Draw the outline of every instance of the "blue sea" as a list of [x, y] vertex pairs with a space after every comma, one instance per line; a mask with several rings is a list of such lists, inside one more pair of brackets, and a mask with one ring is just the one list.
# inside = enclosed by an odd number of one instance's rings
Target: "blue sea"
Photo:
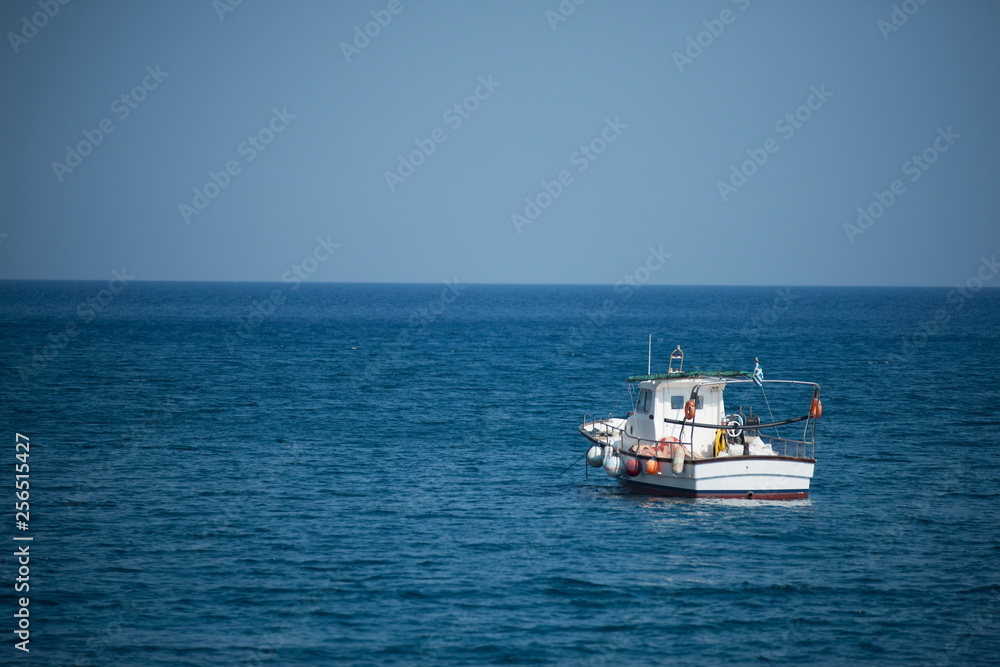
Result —
[[[1000, 390], [1000, 289], [659, 287], [422, 285], [154, 283], [0, 282], [0, 420], [4, 460], [0, 663], [46, 665], [564, 664], [569, 665], [993, 665], [1000, 659]], [[627, 411], [626, 376], [646, 371], [649, 335], [655, 372], [680, 344], [686, 368], [751, 370], [758, 357], [766, 378], [810, 380], [822, 385], [823, 415], [816, 431], [816, 471], [808, 501], [670, 500], [633, 494], [579, 459], [588, 446], [576, 429], [585, 416]], [[30, 439], [30, 523], [24, 532], [15, 527], [15, 433]], [[19, 597], [30, 598], [30, 654], [16, 649]], [[18, 545], [30, 544], [30, 591], [15, 593]]]

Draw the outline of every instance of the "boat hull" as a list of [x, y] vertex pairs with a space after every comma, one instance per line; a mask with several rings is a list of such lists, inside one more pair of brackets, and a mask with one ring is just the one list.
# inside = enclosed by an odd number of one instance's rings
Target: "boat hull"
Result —
[[767, 456], [740, 456], [686, 462], [680, 474], [673, 473], [669, 461], [660, 460], [660, 472], [653, 475], [644, 472], [646, 457], [640, 457], [642, 473], [635, 477], [621, 476], [618, 481], [633, 491], [651, 495], [694, 498], [733, 498], [771, 500], [807, 499], [815, 460], [806, 458]]

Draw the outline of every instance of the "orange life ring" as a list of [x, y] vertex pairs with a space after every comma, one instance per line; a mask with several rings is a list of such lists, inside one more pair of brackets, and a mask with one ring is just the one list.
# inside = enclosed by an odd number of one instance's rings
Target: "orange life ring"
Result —
[[809, 414], [810, 417], [814, 419], [820, 419], [822, 412], [822, 406], [821, 401], [817, 398], [813, 398]]
[[695, 416], [695, 402], [692, 398], [686, 402], [685, 407], [685, 419], [689, 420], [693, 420]]

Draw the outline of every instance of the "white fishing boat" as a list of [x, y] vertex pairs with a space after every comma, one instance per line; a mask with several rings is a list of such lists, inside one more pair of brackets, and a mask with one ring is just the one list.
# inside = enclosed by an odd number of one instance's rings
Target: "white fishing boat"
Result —
[[[815, 463], [815, 426], [822, 413], [819, 384], [788, 380], [764, 380], [759, 362], [753, 371], [683, 371], [684, 355], [679, 345], [671, 355], [667, 373], [631, 376], [627, 379], [632, 410], [623, 418], [585, 419], [579, 430], [592, 444], [586, 455], [588, 465], [603, 468], [607, 474], [634, 491], [654, 495], [689, 497], [767, 499], [807, 499]], [[778, 389], [784, 394], [812, 390], [807, 414], [777, 421], [771, 413], [767, 392]], [[726, 392], [744, 400], [740, 408], [727, 412]], [[769, 418], [762, 420], [760, 413], [754, 414], [750, 399], [764, 402]], [[796, 424], [804, 424], [799, 438]], [[786, 436], [779, 435], [779, 428], [785, 428]], [[794, 428], [794, 438], [786, 435]]]

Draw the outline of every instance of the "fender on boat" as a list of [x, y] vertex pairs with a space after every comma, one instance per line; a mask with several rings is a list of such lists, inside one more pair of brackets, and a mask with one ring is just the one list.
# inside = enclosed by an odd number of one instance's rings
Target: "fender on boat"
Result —
[[682, 447], [677, 447], [674, 453], [672, 463], [672, 470], [674, 474], [680, 474], [683, 470], [684, 465], [685, 449]]

